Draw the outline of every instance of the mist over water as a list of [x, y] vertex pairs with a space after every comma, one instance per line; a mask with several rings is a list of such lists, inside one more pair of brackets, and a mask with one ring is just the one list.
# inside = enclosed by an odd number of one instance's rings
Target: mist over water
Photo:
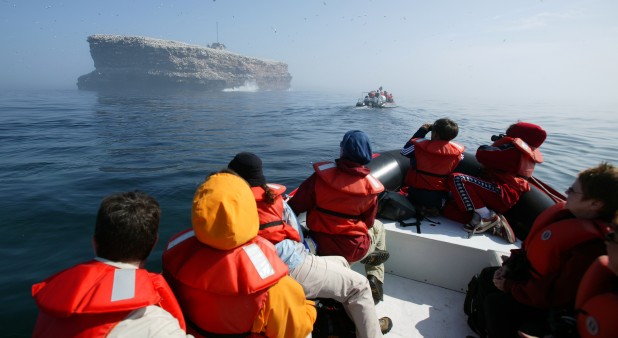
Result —
[[578, 171], [597, 164], [603, 160], [616, 163], [618, 143], [616, 139], [616, 108], [530, 103], [512, 104], [407, 100], [402, 93], [394, 93], [398, 108], [380, 110], [354, 107], [358, 98], [318, 92], [256, 92], [250, 86], [220, 93], [99, 94], [74, 90], [50, 91], [5, 91], [0, 93], [0, 229], [3, 233], [0, 237], [0, 300], [5, 305], [0, 316], [0, 325], [8, 336], [30, 336], [37, 312], [30, 294], [31, 285], [65, 268], [93, 257], [91, 242], [96, 212], [102, 198], [111, 193], [139, 189], [159, 199], [163, 211], [159, 242], [148, 263], [149, 270], [160, 271], [162, 249], [170, 236], [190, 226], [190, 209], [194, 191], [207, 175], [224, 167], [239, 151], [251, 151], [263, 158], [265, 175], [269, 181], [284, 184], [290, 191], [312, 173], [311, 163], [338, 158], [339, 142], [346, 131], [357, 128], [364, 131], [371, 137], [374, 153], [399, 148], [422, 124], [446, 116], [458, 122], [461, 131], [455, 141], [465, 145], [471, 155], [481, 144], [489, 144], [491, 135], [503, 133], [509, 125], [519, 120], [540, 124], [549, 134], [541, 149], [546, 162], [536, 167], [535, 175], [561, 192], [570, 185]]

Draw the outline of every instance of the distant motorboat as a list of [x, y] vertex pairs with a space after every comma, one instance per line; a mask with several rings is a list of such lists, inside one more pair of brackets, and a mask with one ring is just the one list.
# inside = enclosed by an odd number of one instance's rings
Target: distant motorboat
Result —
[[356, 107], [383, 108], [393, 108], [397, 107], [392, 94], [386, 91], [382, 91], [380, 87], [380, 90], [376, 91], [362, 92], [361, 95], [356, 104]]

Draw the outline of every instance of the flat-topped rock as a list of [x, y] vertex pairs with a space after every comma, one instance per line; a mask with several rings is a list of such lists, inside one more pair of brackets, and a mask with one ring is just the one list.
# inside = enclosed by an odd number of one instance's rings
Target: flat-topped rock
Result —
[[84, 90], [125, 89], [139, 90], [144, 89], [190, 89], [216, 91], [246, 85], [256, 85], [261, 90], [289, 90], [292, 77], [288, 72], [288, 67], [286, 63], [249, 57], [236, 54], [221, 48], [222, 44], [218, 44], [213, 48], [187, 44], [180, 42], [133, 36], [107, 35], [93, 35], [88, 37], [91, 55], [94, 61], [95, 70], [78, 78], [77, 87]]

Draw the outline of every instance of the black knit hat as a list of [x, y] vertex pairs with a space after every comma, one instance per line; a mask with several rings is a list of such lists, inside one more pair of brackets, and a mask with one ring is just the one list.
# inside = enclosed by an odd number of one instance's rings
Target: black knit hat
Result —
[[262, 162], [260, 158], [256, 155], [252, 153], [248, 152], [242, 152], [238, 153], [228, 165], [228, 168], [233, 170], [237, 173], [244, 179], [248, 182], [251, 187], [260, 186], [266, 184], [266, 180], [263, 174], [262, 167]]

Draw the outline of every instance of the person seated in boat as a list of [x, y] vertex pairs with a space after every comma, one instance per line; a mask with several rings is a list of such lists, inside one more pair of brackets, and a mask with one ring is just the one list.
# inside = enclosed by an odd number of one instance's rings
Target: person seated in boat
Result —
[[158, 202], [147, 194], [136, 191], [114, 194], [104, 198], [100, 205], [95, 224], [93, 242], [95, 258], [62, 271], [33, 286], [32, 294], [40, 311], [34, 328], [33, 337], [92, 337], [96, 336], [133, 337], [187, 337], [185, 330], [185, 321], [177, 300], [169, 286], [160, 274], [151, 273], [144, 269], [145, 262], [157, 242], [160, 217], [160, 208]]
[[[410, 159], [410, 166], [404, 180], [410, 202], [423, 210], [423, 214], [430, 216], [437, 216], [444, 205], [448, 196], [448, 189], [446, 185], [446, 180], [463, 158], [465, 147], [452, 141], [458, 134], [458, 124], [447, 117], [436, 120], [433, 124], [424, 123], [407, 142], [401, 150], [401, 154]], [[431, 139], [424, 138], [431, 131]]]
[[567, 311], [556, 311], [550, 315], [549, 327], [551, 332], [545, 333], [536, 333], [525, 329], [518, 332], [521, 337], [528, 338], [546, 337], [583, 338], [615, 338], [618, 331], [618, 323], [615, 319], [615, 315], [618, 311], [618, 237], [616, 233], [618, 225], [618, 212], [613, 219], [612, 231], [606, 235], [605, 242], [607, 254], [598, 257], [586, 271], [578, 287], [575, 299], [575, 308]]
[[615, 234], [618, 226], [618, 213], [616, 213], [612, 226], [612, 231], [606, 236], [605, 240], [607, 255], [599, 257], [587, 271], [583, 277], [577, 292], [574, 311], [579, 337], [588, 338], [610, 338], [615, 337], [618, 332], [618, 322], [615, 318], [615, 314], [618, 313], [618, 236]]
[[259, 219], [255, 200], [248, 183], [231, 171], [225, 169], [211, 175], [198, 187], [193, 199], [192, 214], [192, 228], [181, 232], [170, 239], [163, 254], [163, 274], [170, 284], [176, 295], [187, 320], [188, 331], [199, 337], [215, 335], [258, 335], [268, 337], [306, 337], [311, 333], [316, 317], [316, 309], [313, 301], [306, 300], [302, 286], [289, 276], [287, 267], [278, 256], [275, 247], [265, 239], [259, 236]]
[[392, 103], [393, 102], [394, 102], [392, 93], [385, 91], [384, 90], [384, 94], [386, 98], [386, 102]]
[[369, 138], [365, 133], [359, 130], [347, 131], [340, 143], [340, 157], [334, 162], [320, 162], [313, 165], [315, 172], [301, 184], [288, 203], [296, 214], [307, 212], [306, 218], [310, 236], [317, 243], [317, 254], [323, 256], [337, 255], [342, 256], [350, 263], [360, 262], [365, 265], [365, 271], [371, 287], [373, 298], [376, 303], [383, 299], [384, 263], [390, 255], [386, 249], [384, 225], [376, 219], [377, 207], [377, 195], [385, 189], [382, 183], [371, 175], [369, 168], [364, 166], [372, 160], [372, 151]]
[[[510, 243], [517, 241], [514, 233], [503, 214], [508, 211], [519, 199], [522, 194], [530, 190], [528, 180], [533, 174], [535, 164], [544, 162], [539, 148], [546, 138], [546, 132], [538, 125], [526, 122], [519, 122], [509, 126], [504, 135], [492, 136], [493, 144], [480, 146], [476, 152], [476, 158], [482, 167], [481, 175], [477, 177], [456, 172], [449, 175], [447, 182], [447, 186], [452, 193], [458, 210], [467, 214], [467, 218], [471, 220], [463, 228], [471, 235], [488, 231], [503, 238]], [[449, 217], [451, 209], [444, 214]]]
[[602, 163], [596, 167], [582, 171], [572, 185], [566, 190], [567, 200], [548, 208], [538, 216], [520, 249], [511, 250], [511, 256], [505, 258], [501, 267], [487, 267], [480, 273], [478, 286], [484, 299], [477, 302], [485, 324], [485, 329], [488, 337], [515, 337], [520, 329], [524, 332], [542, 332], [547, 330], [547, 318], [549, 310], [572, 309], [575, 303], [577, 290], [583, 275], [593, 262], [600, 256], [606, 254], [605, 237], [612, 229], [611, 222], [618, 209], [618, 168], [608, 163]]
[[372, 91], [368, 93], [369, 98], [368, 99], [366, 102], [366, 105], [369, 106], [374, 107], [377, 102], [377, 95], [375, 91]]
[[267, 183], [263, 171], [262, 160], [255, 154], [248, 152], [240, 152], [228, 163], [228, 168], [235, 172], [248, 182], [256, 200], [260, 222], [260, 228], [258, 235], [268, 240], [274, 244], [280, 257], [288, 266], [291, 276], [302, 285], [307, 299], [324, 298], [331, 298], [341, 302], [355, 324], [357, 337], [379, 337], [392, 329], [392, 322], [390, 318], [384, 317], [378, 320], [368, 280], [363, 276], [350, 268], [349, 264], [342, 256], [317, 256], [311, 253], [302, 242], [302, 230], [293, 212], [285, 212], [287, 205], [283, 198], [286, 187], [279, 184]]

